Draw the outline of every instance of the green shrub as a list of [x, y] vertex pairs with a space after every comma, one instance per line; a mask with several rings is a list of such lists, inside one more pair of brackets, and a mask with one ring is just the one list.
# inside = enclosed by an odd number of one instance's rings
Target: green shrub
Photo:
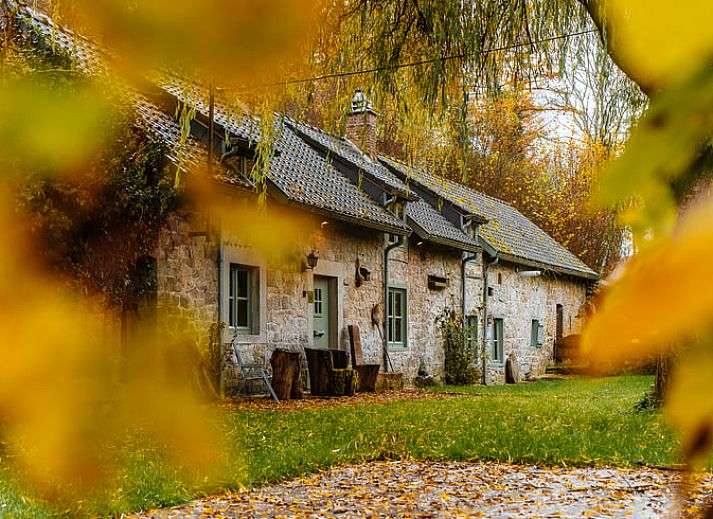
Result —
[[469, 343], [469, 337], [471, 330], [466, 326], [463, 317], [453, 312], [445, 312], [440, 321], [440, 325], [444, 338], [445, 360], [444, 364], [445, 382], [449, 385], [468, 385], [476, 383], [480, 380], [480, 372], [476, 365], [476, 351]]

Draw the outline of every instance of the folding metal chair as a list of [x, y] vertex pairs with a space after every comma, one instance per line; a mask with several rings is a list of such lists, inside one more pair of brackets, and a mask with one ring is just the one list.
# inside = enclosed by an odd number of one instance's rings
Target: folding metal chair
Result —
[[265, 368], [262, 364], [255, 362], [245, 362], [241, 354], [239, 346], [234, 339], [231, 342], [234, 354], [235, 354], [240, 370], [241, 370], [242, 380], [239, 392], [247, 388], [247, 383], [250, 381], [263, 381], [272, 398], [277, 402], [279, 400], [271, 384], [272, 374], [267, 372]]

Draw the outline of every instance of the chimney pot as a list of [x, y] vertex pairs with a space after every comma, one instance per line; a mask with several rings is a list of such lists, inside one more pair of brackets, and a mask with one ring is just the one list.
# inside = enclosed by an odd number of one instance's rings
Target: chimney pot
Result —
[[347, 116], [346, 127], [346, 137], [358, 146], [363, 151], [369, 154], [373, 160], [378, 160], [378, 154], [376, 144], [376, 124], [377, 114], [372, 108], [371, 102], [361, 90], [356, 90], [351, 102], [351, 110]]

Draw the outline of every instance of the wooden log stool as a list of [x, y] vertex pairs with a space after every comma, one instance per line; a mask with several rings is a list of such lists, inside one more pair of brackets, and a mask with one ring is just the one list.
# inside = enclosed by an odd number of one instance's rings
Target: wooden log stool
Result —
[[317, 396], [331, 395], [336, 396], [353, 395], [357, 388], [358, 380], [358, 373], [354, 370], [347, 368], [346, 353], [338, 350], [329, 350], [305, 348], [310, 380], [311, 394]]
[[280, 400], [299, 399], [303, 398], [303, 385], [301, 368], [300, 363], [300, 353], [278, 348], [273, 351], [270, 361], [272, 368], [272, 387]]

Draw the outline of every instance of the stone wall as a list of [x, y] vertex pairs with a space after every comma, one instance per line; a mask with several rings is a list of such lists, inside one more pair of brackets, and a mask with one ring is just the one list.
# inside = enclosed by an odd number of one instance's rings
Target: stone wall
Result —
[[[408, 248], [398, 248], [393, 250], [390, 262], [390, 280], [392, 285], [407, 288], [408, 320], [408, 339], [406, 348], [402, 350], [390, 350], [390, 357], [396, 371], [404, 373], [407, 383], [413, 381], [422, 361], [431, 376], [443, 378], [444, 358], [444, 341], [438, 322], [448, 310], [461, 314], [462, 287], [461, 260], [463, 256], [461, 251], [427, 243], [417, 244], [421, 241], [413, 238], [409, 241]], [[469, 263], [467, 282], [468, 295], [479, 293], [479, 279], [473, 275], [478, 270], [478, 262]], [[428, 289], [428, 275], [440, 276], [447, 279], [447, 287], [442, 289]], [[469, 300], [466, 309], [466, 313], [474, 311], [474, 300]]]
[[[548, 273], [533, 277], [520, 276], [520, 271], [533, 269], [507, 264], [498, 264], [489, 268], [488, 275], [488, 284], [492, 289], [492, 295], [488, 299], [488, 353], [492, 352], [492, 318], [500, 318], [504, 319], [504, 359], [511, 352], [515, 353], [519, 361], [521, 373], [533, 376], [541, 375], [552, 362], [556, 328], [556, 308], [559, 303], [563, 308], [563, 336], [578, 333], [583, 323], [586, 297], [586, 284], [564, 276]], [[495, 363], [489, 360], [488, 365], [488, 383], [504, 383], [504, 363]], [[541, 320], [544, 326], [544, 341], [541, 347], [532, 347], [532, 319]]]
[[[207, 219], [197, 215], [177, 214], [172, 216], [167, 227], [160, 233], [157, 260], [159, 305], [176, 309], [195, 320], [207, 335], [208, 327], [216, 321], [228, 322], [229, 267], [231, 263], [254, 267], [259, 276], [257, 325], [251, 333], [238, 335], [236, 340], [247, 359], [267, 362], [273, 349], [277, 347], [300, 351], [313, 345], [313, 306], [311, 300], [315, 276], [330, 277], [336, 299], [336, 327], [331, 346], [349, 351], [348, 324], [359, 325], [365, 361], [382, 363], [383, 356], [382, 329], [372, 324], [372, 311], [377, 304], [379, 320], [383, 323], [383, 262], [386, 236], [381, 232], [322, 217], [296, 209], [273, 205], [268, 211], [275, 226], [255, 228], [255, 233], [272, 235], [273, 240], [266, 243], [250, 238], [248, 225], [237, 226], [233, 232], [226, 225], [220, 232], [222, 247], [216, 245], [218, 230], [209, 228]], [[489, 324], [485, 331], [482, 325], [482, 260], [479, 256], [466, 265], [466, 315], [478, 316], [479, 341], [487, 330], [486, 347], [491, 352], [492, 317], [504, 319], [504, 357], [515, 351], [524, 374], [541, 375], [551, 361], [555, 335], [556, 304], [563, 305], [563, 335], [577, 333], [581, 327], [586, 293], [585, 283], [549, 274], [533, 277], [519, 276], [517, 265], [501, 264], [490, 267], [488, 280], [493, 293], [488, 299]], [[461, 313], [461, 266], [463, 252], [412, 238], [403, 246], [392, 250], [390, 258], [390, 284], [407, 289], [408, 319], [406, 348], [388, 352], [395, 370], [404, 373], [407, 383], [412, 382], [422, 361], [431, 375], [442, 377], [444, 356], [443, 341], [437, 321], [447, 309]], [[226, 348], [225, 377], [228, 387], [235, 385], [239, 379], [233, 352]], [[544, 325], [544, 345], [535, 349], [531, 343], [531, 319], [540, 319]], [[505, 363], [488, 362], [488, 383], [503, 383]], [[435, 275], [448, 279], [447, 287], [439, 290], [428, 289], [428, 275]], [[370, 279], [357, 287], [355, 278], [357, 263], [371, 272]], [[305, 259], [313, 251], [319, 258], [316, 269], [304, 269]], [[226, 345], [236, 331], [226, 328], [223, 339]], [[218, 287], [220, 277], [222, 290], [221, 315], [219, 320]]]
[[174, 213], [169, 217], [167, 225], [160, 231], [156, 250], [154, 254], [157, 261], [158, 299], [158, 307], [178, 312], [183, 317], [191, 319], [207, 334], [210, 324], [216, 322], [218, 313], [217, 294], [218, 271], [216, 262], [218, 249], [207, 219], [204, 215], [183, 213]]

